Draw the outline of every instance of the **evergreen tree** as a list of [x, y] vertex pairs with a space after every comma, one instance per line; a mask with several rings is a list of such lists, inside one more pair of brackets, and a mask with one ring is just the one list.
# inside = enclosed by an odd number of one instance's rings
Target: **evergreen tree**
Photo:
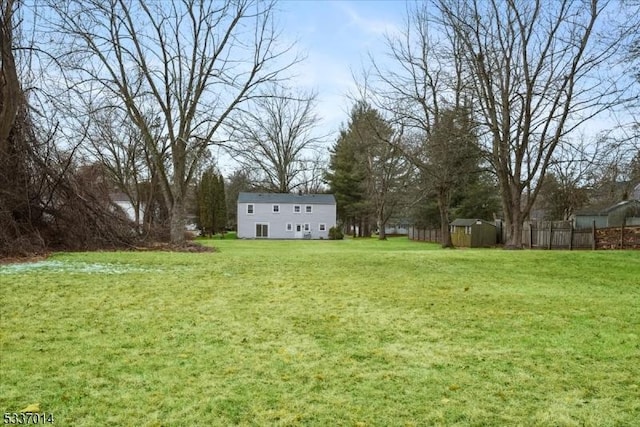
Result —
[[213, 167], [209, 167], [202, 175], [197, 189], [198, 221], [198, 225], [201, 231], [204, 235], [211, 236], [217, 233], [224, 233], [227, 223], [227, 216], [224, 178], [219, 174], [216, 173]]
[[336, 144], [332, 147], [329, 166], [329, 170], [326, 174], [326, 179], [332, 192], [336, 198], [338, 219], [348, 232], [351, 227], [354, 233], [366, 205], [366, 188], [365, 184], [366, 170], [358, 160], [356, 145], [347, 130], [342, 130]]
[[217, 175], [216, 186], [214, 193], [214, 231], [224, 236], [224, 232], [226, 231], [227, 221], [226, 194], [225, 196], [225, 184], [223, 176], [221, 174]]
[[214, 220], [215, 214], [214, 209], [215, 205], [214, 194], [217, 179], [213, 167], [208, 167], [203, 173], [197, 188], [197, 212], [198, 214], [197, 219], [198, 225], [203, 235], [210, 236], [215, 232], [214, 229], [215, 225]]
[[394, 131], [378, 112], [365, 102], [357, 102], [353, 107], [347, 128], [342, 130], [340, 136], [331, 151], [330, 171], [325, 175], [331, 190], [337, 198], [339, 220], [355, 233], [357, 228], [359, 236], [370, 236], [373, 224], [380, 228], [380, 238], [385, 239], [384, 227], [402, 199], [400, 189], [404, 186], [408, 173], [408, 166], [398, 147], [393, 144]]
[[466, 108], [459, 107], [440, 111], [433, 126], [431, 133], [418, 140], [414, 147], [408, 149], [410, 158], [421, 174], [425, 191], [437, 202], [442, 239], [441, 243], [443, 247], [453, 247], [449, 227], [451, 210], [455, 195], [463, 192], [464, 188], [468, 186], [479, 167], [480, 153], [469, 112]]

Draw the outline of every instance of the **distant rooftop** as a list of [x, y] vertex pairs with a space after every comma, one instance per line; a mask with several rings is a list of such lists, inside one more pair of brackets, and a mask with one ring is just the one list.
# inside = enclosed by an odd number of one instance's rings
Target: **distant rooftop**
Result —
[[238, 198], [238, 203], [272, 203], [295, 204], [336, 204], [335, 198], [333, 194], [301, 194], [303, 195], [286, 193], [256, 193], [240, 192]]
[[576, 215], [585, 216], [608, 216], [611, 212], [623, 207], [628, 206], [636, 206], [640, 207], [640, 200], [625, 200], [612, 205], [608, 205], [604, 207], [599, 206], [589, 207], [576, 211]]

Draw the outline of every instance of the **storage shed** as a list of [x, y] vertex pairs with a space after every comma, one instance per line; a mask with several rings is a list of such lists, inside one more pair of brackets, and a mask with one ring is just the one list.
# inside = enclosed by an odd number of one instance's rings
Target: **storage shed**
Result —
[[454, 246], [465, 247], [487, 247], [496, 245], [497, 241], [497, 231], [495, 225], [487, 221], [479, 219], [455, 219], [450, 225], [452, 242]]

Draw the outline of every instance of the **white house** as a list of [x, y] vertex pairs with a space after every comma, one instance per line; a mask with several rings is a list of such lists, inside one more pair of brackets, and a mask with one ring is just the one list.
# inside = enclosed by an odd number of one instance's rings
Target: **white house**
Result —
[[[121, 192], [113, 192], [109, 194], [111, 201], [121, 209], [130, 221], [134, 222], [136, 221], [135, 208], [130, 199], [127, 195]], [[141, 203], [139, 210], [139, 217], [138, 219], [139, 225], [143, 223], [144, 218], [145, 208], [144, 203]]]
[[307, 194], [301, 195], [282, 193], [251, 193], [241, 192], [238, 197], [237, 208], [237, 237], [243, 238], [294, 239], [328, 239], [328, 232], [330, 228], [336, 225], [336, 204], [335, 197], [330, 194]]

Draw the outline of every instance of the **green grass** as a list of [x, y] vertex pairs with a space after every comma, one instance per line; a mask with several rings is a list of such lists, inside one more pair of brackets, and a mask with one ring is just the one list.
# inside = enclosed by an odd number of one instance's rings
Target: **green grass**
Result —
[[327, 241], [250, 241], [227, 239], [206, 242], [220, 249], [215, 253], [117, 252], [56, 254], [45, 263], [28, 266], [0, 266], [1, 308], [0, 411], [13, 412], [38, 402], [41, 411], [55, 414], [57, 426], [283, 425], [342, 426], [469, 425], [636, 426], [640, 417], [640, 252], [636, 251], [552, 251], [442, 250], [436, 246], [399, 239]]

